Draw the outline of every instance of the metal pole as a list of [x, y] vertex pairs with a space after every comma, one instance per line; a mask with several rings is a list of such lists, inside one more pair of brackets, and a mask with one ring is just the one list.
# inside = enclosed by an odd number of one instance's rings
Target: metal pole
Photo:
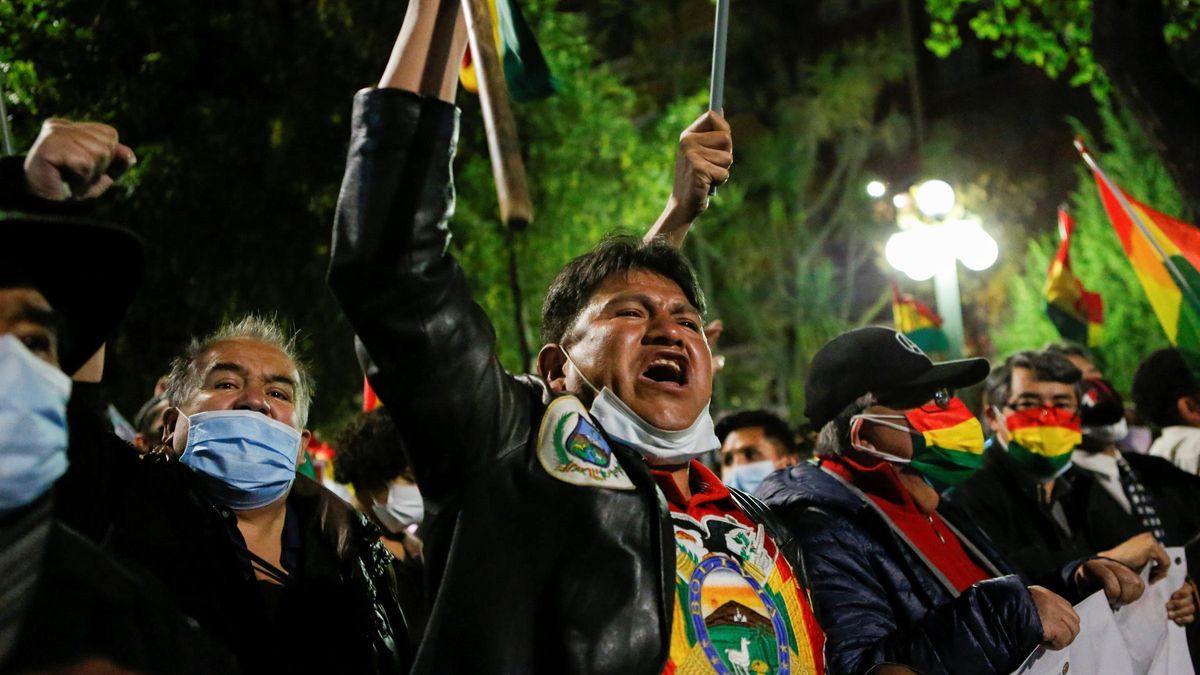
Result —
[[5, 101], [6, 96], [3, 84], [3, 78], [0, 78], [0, 130], [2, 130], [4, 155], [12, 156], [14, 152]]
[[[719, 112], [723, 109], [728, 21], [729, 9], [728, 4], [730, 0], [716, 0], [712, 62], [710, 78], [710, 87], [709, 110]], [[715, 195], [717, 190], [716, 186], [712, 185], [709, 189], [709, 195]]]
[[940, 262], [934, 278], [935, 286], [935, 294], [938, 311], [943, 320], [942, 329], [946, 336], [949, 344], [949, 358], [954, 359], [962, 358], [965, 347], [961, 299], [958, 281], [957, 262], [954, 256], [950, 255]]

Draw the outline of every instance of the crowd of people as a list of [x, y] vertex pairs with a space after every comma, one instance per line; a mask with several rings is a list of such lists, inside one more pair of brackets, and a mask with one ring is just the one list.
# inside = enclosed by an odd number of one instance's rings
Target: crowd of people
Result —
[[[28, 153], [0, 164], [0, 544], [0, 671], [133, 673], [832, 673], [1010, 674], [1038, 647], [1064, 649], [1081, 631], [1074, 604], [1099, 591], [1114, 608], [1134, 602], [1175, 563], [1164, 547], [1183, 546], [1192, 560], [1200, 529], [1200, 384], [1174, 349], [1148, 354], [1132, 380], [1136, 413], [1160, 431], [1156, 441], [1131, 433], [1128, 407], [1086, 350], [1068, 343], [1014, 354], [992, 364], [981, 358], [936, 363], [903, 334], [878, 325], [847, 331], [815, 353], [805, 383], [805, 433], [765, 409], [711, 414], [714, 359], [703, 291], [679, 247], [733, 162], [732, 132], [719, 113], [707, 112], [681, 135], [672, 196], [644, 239], [612, 235], [562, 268], [545, 295], [535, 373], [507, 373], [496, 356], [496, 337], [449, 247], [458, 112], [453, 103], [466, 32], [439, 30], [438, 2], [413, 1], [380, 83], [355, 95], [350, 146], [333, 229], [328, 281], [358, 339], [353, 348], [383, 408], [362, 415], [334, 443], [338, 493], [298, 469], [312, 435], [306, 426], [315, 388], [292, 337], [272, 319], [245, 315], [196, 338], [171, 362], [124, 439], [115, 433], [103, 390], [105, 349], [137, 293], [147, 258], [136, 234], [79, 216], [138, 159], [109, 125], [49, 120]], [[1172, 592], [1156, 618], [1192, 628], [1199, 598], [1190, 578]], [[955, 392], [979, 387], [983, 398], [974, 411]]]

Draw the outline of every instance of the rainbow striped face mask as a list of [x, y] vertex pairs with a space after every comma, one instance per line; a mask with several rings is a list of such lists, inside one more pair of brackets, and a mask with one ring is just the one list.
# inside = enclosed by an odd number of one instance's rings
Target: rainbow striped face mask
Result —
[[[865, 413], [854, 417], [851, 424], [862, 424], [856, 420], [864, 420], [909, 433], [912, 440], [912, 459], [907, 459], [893, 456], [861, 444], [854, 445], [858, 450], [896, 464], [907, 464], [931, 480], [946, 486], [958, 486], [981, 467], [984, 442], [982, 426], [958, 397], [952, 397], [944, 404], [930, 403], [910, 411], [904, 415], [881, 415]], [[907, 425], [889, 421], [893, 419], [905, 420]]]
[[1004, 417], [1009, 434], [1007, 452], [1027, 473], [1041, 479], [1049, 479], [1058, 476], [1069, 468], [1073, 451], [1082, 441], [1080, 418], [1075, 412], [1049, 406], [1015, 411]]

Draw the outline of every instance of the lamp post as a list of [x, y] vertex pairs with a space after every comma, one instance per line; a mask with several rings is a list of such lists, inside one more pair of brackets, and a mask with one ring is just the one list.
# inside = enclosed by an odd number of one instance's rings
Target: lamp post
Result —
[[962, 358], [965, 345], [957, 266], [959, 261], [970, 270], [981, 271], [991, 267], [999, 256], [997, 242], [983, 229], [979, 219], [968, 214], [957, 202], [953, 188], [942, 180], [929, 180], [893, 197], [899, 231], [890, 237], [885, 248], [885, 256], [891, 266], [916, 281], [934, 279], [937, 310], [943, 321], [942, 329], [948, 340], [951, 358]]

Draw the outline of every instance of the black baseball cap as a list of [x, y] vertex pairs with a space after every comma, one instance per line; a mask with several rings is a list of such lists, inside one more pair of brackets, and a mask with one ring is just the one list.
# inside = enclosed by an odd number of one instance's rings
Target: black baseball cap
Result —
[[143, 277], [145, 260], [142, 243], [136, 235], [122, 228], [75, 217], [9, 212], [0, 212], [0, 285], [19, 284], [35, 288], [44, 295], [62, 321], [59, 356], [60, 368], [69, 376], [79, 369], [115, 331], [135, 298]]
[[879, 326], [868, 326], [843, 333], [822, 347], [813, 358], [805, 384], [805, 413], [814, 428], [822, 427], [858, 398], [870, 392], [885, 401], [898, 396], [928, 399], [940, 388], [954, 389], [976, 384], [987, 377], [990, 367], [986, 359], [972, 358], [934, 364], [924, 352], [909, 338], [896, 330]]

